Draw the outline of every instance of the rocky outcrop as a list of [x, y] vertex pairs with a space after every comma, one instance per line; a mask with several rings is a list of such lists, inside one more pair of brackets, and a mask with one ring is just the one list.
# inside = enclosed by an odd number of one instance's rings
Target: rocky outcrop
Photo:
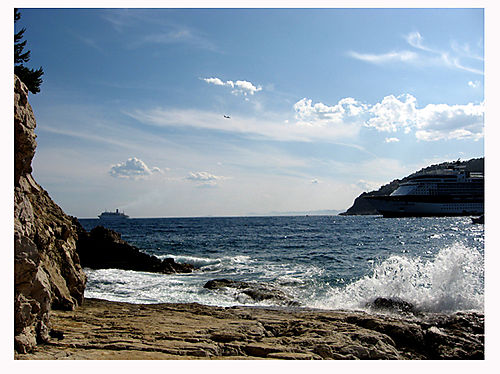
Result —
[[59, 336], [49, 344], [41, 345], [35, 353], [15, 357], [21, 359], [300, 359], [328, 360], [386, 359], [484, 359], [484, 324], [483, 315], [474, 313], [459, 313], [451, 315], [433, 314], [417, 318], [349, 311], [322, 311], [318, 310], [239, 307], [228, 308], [205, 306], [197, 304], [153, 304], [145, 305], [122, 303], [91, 299], [85, 299], [83, 306], [74, 311], [53, 311], [51, 317]]
[[208, 281], [204, 286], [204, 288], [217, 292], [231, 293], [235, 300], [242, 303], [249, 302], [253, 303], [255, 302], [270, 301], [277, 305], [290, 306], [299, 306], [299, 303], [294, 300], [283, 292], [268, 284], [261, 282], [253, 282], [237, 281], [223, 278]]
[[436, 164], [422, 169], [402, 179], [396, 179], [374, 191], [364, 192], [354, 200], [353, 205], [345, 212], [339, 214], [342, 215], [375, 215], [379, 214], [366, 197], [371, 196], [378, 196], [389, 195], [398, 188], [400, 184], [406, 182], [409, 178], [418, 173], [426, 172], [434, 170], [445, 169], [451, 167], [459, 166], [465, 168], [466, 171], [479, 172], [484, 172], [484, 157], [465, 161], [445, 162], [440, 164]]
[[366, 305], [370, 310], [377, 311], [385, 311], [405, 315], [421, 315], [421, 312], [412, 304], [404, 300], [396, 298], [377, 297], [372, 301], [368, 302]]
[[75, 225], [77, 225], [79, 237], [77, 247], [78, 252], [82, 266], [94, 269], [99, 269], [114, 268], [128, 270], [152, 272], [167, 274], [174, 273], [189, 273], [193, 271], [194, 267], [190, 264], [182, 264], [175, 262], [172, 258], [160, 259], [142, 252], [136, 247], [122, 240], [120, 234], [112, 230], [99, 226], [93, 228], [90, 232], [86, 232], [75, 218]]
[[31, 174], [31, 162], [35, 152], [36, 144], [34, 131], [36, 124], [32, 109], [28, 101], [28, 88], [15, 76], [14, 115], [15, 143], [14, 164], [14, 247], [15, 252], [14, 275], [14, 319], [15, 349], [19, 352], [29, 352], [40, 342], [48, 341], [50, 332], [49, 315], [51, 308], [70, 310], [82, 303], [86, 277], [80, 265], [76, 249], [77, 233], [71, 219], [51, 199], [46, 191], [36, 183]]

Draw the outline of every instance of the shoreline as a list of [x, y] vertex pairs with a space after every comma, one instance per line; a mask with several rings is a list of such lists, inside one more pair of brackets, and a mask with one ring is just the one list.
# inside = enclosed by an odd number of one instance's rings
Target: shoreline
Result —
[[482, 313], [429, 314], [422, 317], [379, 314], [357, 311], [251, 307], [242, 306], [220, 307], [197, 304], [135, 304], [86, 298], [81, 306], [72, 311], [50, 311], [51, 337], [47, 344], [40, 344], [33, 353], [21, 354], [15, 353], [15, 360], [91, 359], [177, 360], [192, 359], [239, 360], [252, 359], [398, 359], [484, 359], [484, 317]]

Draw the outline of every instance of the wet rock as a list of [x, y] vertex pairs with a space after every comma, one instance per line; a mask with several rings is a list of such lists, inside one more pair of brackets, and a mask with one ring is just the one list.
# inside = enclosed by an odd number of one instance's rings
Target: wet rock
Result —
[[373, 310], [387, 311], [399, 313], [409, 313], [414, 314], [418, 312], [414, 305], [404, 300], [397, 298], [389, 298], [379, 297], [365, 305]]
[[[64, 339], [51, 341], [51, 345], [39, 345], [36, 352], [16, 355], [16, 359], [178, 359], [182, 358], [251, 359], [400, 359], [484, 359], [484, 331], [482, 325], [482, 315], [471, 313], [425, 316], [423, 320], [404, 316], [371, 315], [363, 312], [329, 311], [294, 309], [237, 307], [229, 308], [203, 306], [198, 304], [159, 304], [139, 305], [92, 299], [85, 299], [82, 306], [73, 311], [52, 311], [51, 318], [53, 329], [64, 332]], [[408, 335], [405, 339], [400, 334]]]
[[422, 324], [424, 331], [424, 339], [429, 351], [429, 355], [437, 357], [444, 356], [450, 356], [459, 359], [484, 359], [484, 315], [476, 313], [457, 313], [451, 316], [433, 315], [427, 316], [424, 320]]
[[[299, 306], [299, 303], [293, 300], [287, 295], [284, 292], [264, 283], [237, 281], [223, 278], [221, 279], [216, 279], [208, 281], [204, 286], [204, 288], [212, 290], [220, 290], [233, 289], [239, 291], [239, 296], [243, 295], [251, 299], [247, 301], [253, 302], [270, 301], [279, 305], [294, 306]], [[239, 301], [246, 301], [240, 297]]]
[[233, 288], [240, 289], [249, 287], [249, 283], [240, 281], [236, 281], [227, 279], [215, 279], [207, 282], [203, 287], [211, 290], [215, 290], [228, 287]]
[[122, 240], [120, 234], [112, 230], [99, 226], [95, 227], [88, 233], [76, 222], [74, 223], [79, 225], [77, 248], [82, 266], [94, 269], [101, 269], [114, 268], [119, 269], [161, 273], [165, 274], [178, 273], [189, 273], [193, 271], [194, 266], [190, 264], [180, 264], [174, 261], [172, 258], [160, 259], [142, 252], [136, 247]]

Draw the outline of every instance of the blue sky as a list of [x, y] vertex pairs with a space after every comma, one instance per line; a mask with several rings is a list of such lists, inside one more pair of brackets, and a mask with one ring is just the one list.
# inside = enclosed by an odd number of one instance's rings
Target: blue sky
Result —
[[484, 156], [484, 38], [483, 9], [431, 9], [21, 9], [22, 16], [15, 28], [25, 27], [32, 67], [43, 66], [45, 72], [41, 93], [29, 96], [37, 119], [38, 146], [34, 162], [34, 177], [67, 213], [80, 217], [96, 217], [102, 210], [118, 208], [135, 217], [148, 217], [262, 214], [287, 211], [346, 210], [361, 192], [371, 190], [433, 163]]

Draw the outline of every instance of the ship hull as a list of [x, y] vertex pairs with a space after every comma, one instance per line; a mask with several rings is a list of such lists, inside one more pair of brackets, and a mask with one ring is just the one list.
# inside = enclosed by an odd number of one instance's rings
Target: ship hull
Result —
[[373, 196], [368, 199], [376, 210], [385, 217], [414, 217], [437, 216], [474, 216], [484, 214], [484, 201], [480, 199], [469, 198], [465, 199], [455, 198], [432, 198], [422, 199], [422, 197], [415, 198], [399, 196]]
[[98, 218], [103, 221], [121, 221], [129, 219], [129, 217], [105, 217], [99, 216]]

